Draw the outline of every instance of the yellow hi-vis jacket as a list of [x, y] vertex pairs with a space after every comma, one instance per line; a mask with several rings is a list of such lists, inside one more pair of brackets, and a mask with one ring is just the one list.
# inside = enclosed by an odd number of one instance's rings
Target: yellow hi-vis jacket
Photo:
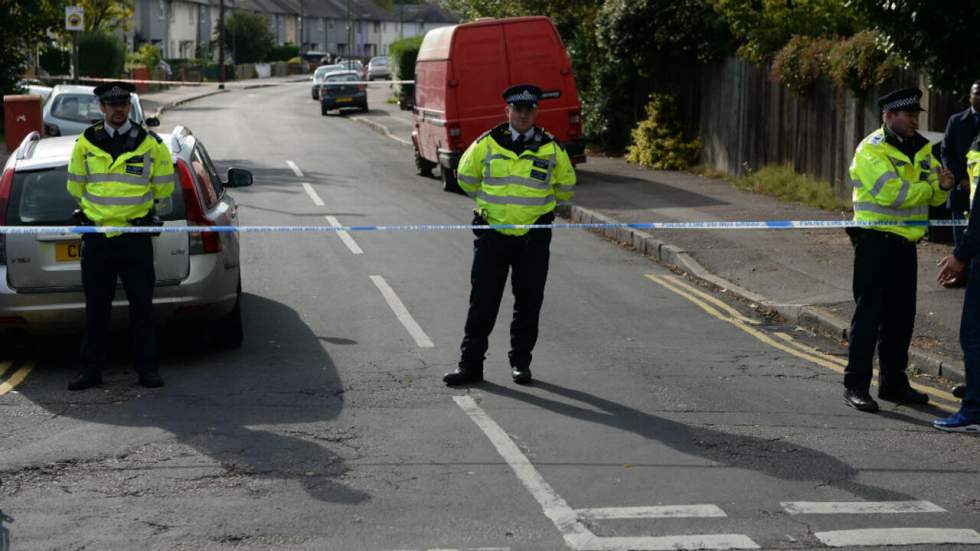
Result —
[[973, 147], [968, 152], [966, 157], [967, 163], [967, 172], [970, 185], [970, 202], [971, 208], [977, 187], [980, 182], [980, 143], [975, 142]]
[[[940, 187], [936, 170], [939, 164], [931, 152], [931, 144], [918, 134], [910, 139], [915, 140], [916, 150], [913, 160], [887, 141], [884, 128], [880, 128], [862, 140], [857, 148], [849, 170], [853, 188], [852, 200], [855, 221], [871, 222], [880, 221], [928, 221], [928, 206], [941, 206], [945, 201], [948, 193]], [[926, 235], [926, 226], [882, 226], [871, 229], [899, 234], [914, 243]]]
[[[533, 224], [539, 217], [552, 211], [559, 202], [567, 202], [571, 199], [576, 178], [573, 166], [566, 152], [551, 135], [537, 128], [524, 151], [519, 155], [501, 145], [510, 142], [509, 124], [505, 123], [487, 132], [467, 148], [460, 161], [458, 169], [458, 185], [471, 197], [475, 198], [480, 213], [489, 224]], [[503, 234], [517, 236], [527, 234], [528, 229], [497, 229]]]
[[[113, 160], [109, 152], [96, 145], [109, 139], [101, 121], [87, 129], [76, 141], [69, 163], [67, 189], [79, 202], [80, 207], [88, 219], [98, 226], [131, 226], [129, 221], [148, 215], [156, 200], [166, 199], [174, 191], [174, 174], [173, 161], [169, 150], [159, 137], [134, 123], [127, 136], [137, 146], [133, 150], [123, 153]], [[111, 237], [119, 234], [106, 234]]]

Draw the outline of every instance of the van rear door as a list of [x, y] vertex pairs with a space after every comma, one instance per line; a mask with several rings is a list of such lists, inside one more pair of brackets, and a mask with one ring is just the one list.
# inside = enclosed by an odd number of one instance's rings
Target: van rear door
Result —
[[451, 118], [453, 110], [461, 125], [464, 148], [478, 136], [504, 120], [502, 92], [509, 84], [507, 49], [504, 38], [504, 26], [499, 24], [487, 25], [472, 25], [457, 27], [453, 42], [451, 72], [449, 78], [458, 81], [458, 85], [449, 88], [452, 102], [447, 108], [447, 119]]
[[569, 110], [573, 106], [578, 109], [578, 99], [571, 71], [570, 62], [555, 28], [549, 20], [543, 18], [531, 20], [515, 21], [502, 25], [507, 49], [509, 83], [533, 83], [542, 89], [542, 98], [539, 105], [537, 125], [547, 130], [563, 141], [568, 140]]
[[[82, 289], [80, 261], [81, 235], [53, 233], [49, 234], [10, 234], [6, 236], [8, 285], [22, 291], [76, 291]], [[74, 226], [71, 218], [78, 202], [67, 192], [67, 165], [56, 167], [15, 173], [7, 210], [7, 224], [14, 226]], [[166, 233], [153, 238], [157, 285], [177, 284], [189, 274], [188, 238], [186, 233]], [[183, 203], [179, 187], [170, 199], [159, 206], [159, 213], [167, 225], [183, 225]]]

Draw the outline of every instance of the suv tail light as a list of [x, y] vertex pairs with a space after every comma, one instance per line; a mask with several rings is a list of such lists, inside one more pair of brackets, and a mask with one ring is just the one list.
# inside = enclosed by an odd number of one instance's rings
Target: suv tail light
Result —
[[569, 126], [568, 135], [570, 138], [579, 136], [581, 131], [581, 118], [580, 111], [574, 110], [569, 111]]
[[[7, 209], [13, 181], [14, 173], [13, 167], [5, 170], [0, 178], [0, 226], [5, 226], [7, 218]], [[6, 234], [0, 234], [0, 265], [6, 265]]]
[[61, 136], [60, 128], [56, 125], [48, 123], [44, 124], [44, 132], [46, 136], [56, 137], [57, 136]]
[[[188, 224], [192, 226], [210, 226], [215, 225], [204, 216], [204, 210], [197, 193], [190, 168], [183, 159], [178, 159], [176, 163], [184, 200]], [[221, 252], [221, 245], [220, 234], [215, 232], [191, 232], [188, 234], [189, 240], [189, 254], [204, 254]]]

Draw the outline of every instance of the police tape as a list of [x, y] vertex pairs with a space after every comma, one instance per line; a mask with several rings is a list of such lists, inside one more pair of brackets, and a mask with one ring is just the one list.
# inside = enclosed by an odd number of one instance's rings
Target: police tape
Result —
[[147, 226], [124, 227], [96, 226], [0, 226], [0, 234], [16, 235], [23, 234], [85, 234], [108, 233], [321, 233], [348, 232], [418, 232], [480, 230], [586, 229], [691, 230], [753, 230], [817, 229], [878, 227], [946, 227], [967, 226], [967, 220], [928, 220], [916, 221], [870, 222], [845, 220], [772, 220], [768, 221], [728, 221], [585, 223], [517, 224], [419, 224], [328, 226], [324, 225], [304, 226], [279, 225], [275, 226]]

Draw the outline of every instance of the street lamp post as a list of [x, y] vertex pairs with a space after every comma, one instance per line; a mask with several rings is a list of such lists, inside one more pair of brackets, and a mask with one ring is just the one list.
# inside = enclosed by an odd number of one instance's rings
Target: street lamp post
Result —
[[219, 89], [224, 89], [225, 87], [224, 49], [225, 43], [224, 45], [225, 24], [224, 26], [225, 11], [224, 0], [219, 0], [218, 40], [219, 44], [218, 66], [219, 70]]

